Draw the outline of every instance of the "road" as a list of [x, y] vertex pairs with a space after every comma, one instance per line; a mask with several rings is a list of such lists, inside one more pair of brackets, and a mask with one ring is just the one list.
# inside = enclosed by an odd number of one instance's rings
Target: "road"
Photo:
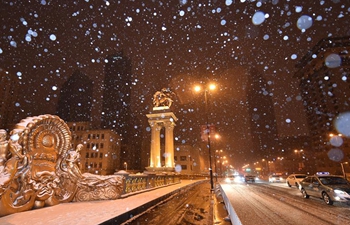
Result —
[[[343, 203], [339, 203], [335, 202], [333, 206], [329, 206], [324, 203], [322, 199], [314, 198], [304, 199], [299, 190], [295, 187], [289, 187], [284, 183], [270, 183], [264, 181], [253, 183], [230, 183], [220, 182], [220, 184], [243, 225], [278, 225], [286, 225], [290, 224], [307, 225], [313, 224], [322, 225], [331, 225], [329, 224], [343, 225], [350, 224], [350, 205]], [[212, 223], [211, 208], [211, 201], [209, 185], [207, 182], [184, 190], [161, 203], [148, 210], [142, 215], [140, 215], [124, 224], [130, 225], [155, 224], [165, 224], [169, 225], [176, 224], [230, 224], [224, 221]], [[224, 213], [222, 218], [228, 214]]]
[[221, 185], [225, 192], [240, 220], [243, 225], [268, 224], [270, 225], [275, 224], [290, 224], [307, 225], [311, 224], [324, 225], [337, 224], [341, 225], [350, 224], [350, 205], [343, 203], [336, 203], [332, 206], [329, 206], [324, 203], [322, 199], [310, 197], [310, 199], [303, 199], [299, 190], [295, 187], [289, 187], [284, 183], [275, 183], [271, 184], [266, 182], [247, 183], [228, 183], [222, 182]]

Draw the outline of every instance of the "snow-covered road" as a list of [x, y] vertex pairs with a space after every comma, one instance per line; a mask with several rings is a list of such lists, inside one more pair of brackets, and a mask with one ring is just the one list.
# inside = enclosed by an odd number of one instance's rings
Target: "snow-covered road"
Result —
[[313, 224], [322, 225], [337, 224], [341, 225], [350, 224], [350, 205], [342, 203], [336, 203], [332, 206], [328, 206], [320, 199], [310, 197], [310, 199], [303, 199], [298, 189], [294, 187], [290, 188], [284, 183], [276, 184], [271, 184], [262, 182], [249, 184], [243, 183], [234, 183], [230, 184], [222, 183], [221, 186], [240, 220], [243, 225], [268, 224], [279, 224], [300, 224]]

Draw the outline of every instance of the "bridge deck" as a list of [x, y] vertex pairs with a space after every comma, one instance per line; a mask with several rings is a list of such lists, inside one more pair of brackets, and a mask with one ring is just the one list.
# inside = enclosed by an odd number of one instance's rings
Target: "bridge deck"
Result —
[[125, 221], [134, 215], [136, 215], [148, 208], [152, 205], [165, 199], [173, 193], [188, 185], [192, 185], [199, 180], [182, 180], [181, 183], [156, 189], [115, 200], [80, 202], [65, 203], [53, 206], [14, 214], [3, 217], [0, 217], [0, 224], [5, 225], [16, 224], [27, 225], [56, 225], [61, 224], [90, 225], [88, 224], [94, 225], [103, 223], [108, 224], [119, 224]]

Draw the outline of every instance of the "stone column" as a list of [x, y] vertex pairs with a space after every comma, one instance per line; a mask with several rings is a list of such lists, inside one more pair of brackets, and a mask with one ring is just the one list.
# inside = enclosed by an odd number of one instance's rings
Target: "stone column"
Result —
[[165, 167], [174, 167], [174, 142], [173, 131], [175, 124], [172, 122], [169, 121], [164, 123], [165, 127]]
[[152, 128], [151, 137], [151, 144], [150, 163], [149, 167], [161, 167], [160, 148], [160, 131], [162, 127], [158, 123], [154, 122], [150, 122], [151, 130]]
[[[171, 112], [161, 112], [155, 113], [147, 114], [148, 119], [151, 129], [151, 143], [150, 160], [149, 167], [146, 167], [147, 170], [151, 172], [170, 172], [174, 171], [174, 142], [173, 131], [175, 124], [177, 120], [176, 116]], [[161, 164], [162, 162], [160, 139], [160, 132], [163, 127], [165, 127], [165, 164], [163, 168]]]

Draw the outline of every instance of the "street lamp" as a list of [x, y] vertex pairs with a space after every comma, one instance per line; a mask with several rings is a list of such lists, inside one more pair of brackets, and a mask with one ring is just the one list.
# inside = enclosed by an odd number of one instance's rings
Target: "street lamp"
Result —
[[[214, 153], [214, 164], [216, 177], [216, 181], [218, 181], [218, 177], [217, 164], [217, 159], [216, 161], [217, 157], [216, 152], [218, 152], [218, 150], [215, 150]], [[216, 141], [220, 139], [220, 135], [219, 134], [215, 134], [214, 136]]]
[[269, 161], [264, 159], [262, 159], [262, 162], [265, 162], [266, 166], [265, 164], [264, 167], [265, 169], [265, 165], [266, 167], [266, 172], [265, 170], [264, 175], [268, 175], [270, 173], [269, 170]]
[[347, 176], [344, 168], [344, 164], [348, 164], [348, 162], [343, 162], [345, 163], [340, 163], [341, 165], [343, 176], [346, 180], [347, 178]]
[[296, 171], [301, 171], [304, 167], [303, 161], [303, 157], [301, 157], [301, 153], [302, 155], [304, 151], [302, 150], [304, 149], [297, 150], [299, 149], [295, 149], [294, 152], [297, 156], [296, 159], [297, 157], [296, 164]]
[[[206, 124], [207, 134], [208, 134], [207, 138], [209, 157], [209, 167], [210, 177], [211, 191], [215, 190], [214, 189], [213, 180], [212, 161], [211, 156], [210, 137], [209, 117], [208, 108], [208, 94], [209, 90], [213, 90], [217, 87], [216, 86], [215, 84], [209, 84], [208, 88], [205, 88], [204, 90], [205, 104], [206, 120]], [[194, 89], [196, 92], [200, 92], [202, 88], [200, 88], [202, 87], [197, 85]]]
[[228, 159], [227, 161], [226, 156], [222, 156], [221, 159], [221, 171], [222, 169], [222, 165], [227, 164], [228, 164]]
[[125, 166], [127, 172], [127, 162], [124, 162], [124, 166]]
[[[218, 175], [217, 169], [216, 165], [217, 166], [216, 162], [217, 162], [221, 164], [222, 160], [221, 159], [221, 153], [224, 151], [220, 150], [216, 150], [215, 153], [215, 155], [216, 155], [217, 152], [218, 154], [218, 160], [216, 160], [217, 158], [217, 156], [215, 156], [215, 169], [215, 170]], [[222, 177], [222, 167], [220, 164], [220, 174]]]

